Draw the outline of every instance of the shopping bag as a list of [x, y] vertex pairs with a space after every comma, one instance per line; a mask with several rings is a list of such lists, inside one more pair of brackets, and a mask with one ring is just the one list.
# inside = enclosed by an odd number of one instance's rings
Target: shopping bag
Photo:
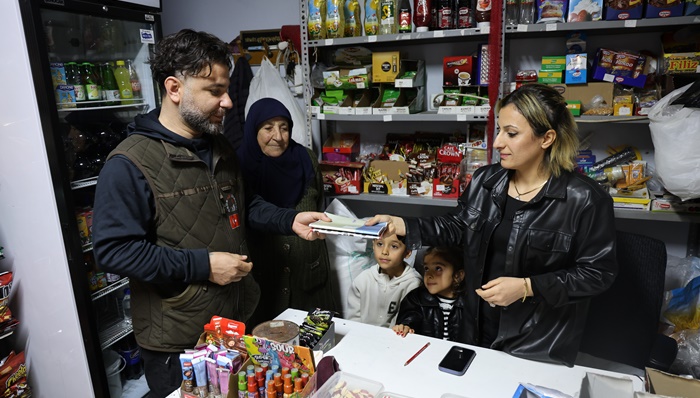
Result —
[[649, 112], [651, 136], [653, 142], [655, 153], [656, 176], [667, 190], [684, 201], [700, 197], [700, 150], [700, 109], [679, 105], [673, 105], [672, 102], [683, 94], [692, 85], [689, 84], [672, 92], [661, 99]]
[[245, 108], [246, 117], [253, 103], [262, 98], [274, 98], [281, 102], [289, 111], [292, 117], [293, 126], [291, 138], [298, 143], [307, 147], [311, 146], [310, 134], [307, 129], [305, 114], [302, 110], [301, 106], [289, 89], [287, 84], [270, 60], [264, 57], [258, 70], [251, 82], [249, 93]]

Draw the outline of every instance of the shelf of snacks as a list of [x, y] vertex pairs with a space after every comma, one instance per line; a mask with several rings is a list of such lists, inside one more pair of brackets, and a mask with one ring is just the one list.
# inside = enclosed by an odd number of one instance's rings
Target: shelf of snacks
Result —
[[690, 213], [678, 213], [670, 212], [650, 211], [627, 209], [621, 209], [617, 208], [613, 211], [615, 212], [615, 217], [621, 219], [641, 220], [654, 221], [677, 222], [692, 223], [700, 223], [700, 214]]
[[363, 121], [386, 122], [413, 122], [424, 121], [431, 122], [454, 121], [475, 121], [486, 122], [487, 115], [448, 114], [440, 114], [436, 111], [427, 111], [414, 114], [398, 114], [376, 115], [359, 115], [319, 114], [315, 114], [314, 117], [319, 120], [340, 121]]
[[453, 207], [457, 206], [457, 200], [453, 198], [446, 199], [420, 196], [415, 196], [381, 195], [364, 193], [357, 195], [343, 195], [329, 196], [330, 199], [334, 198], [346, 201], [386, 202], [391, 203], [417, 205], [437, 206], [446, 207]]
[[559, 23], [520, 24], [514, 25], [505, 25], [506, 34], [532, 33], [545, 32], [554, 32], [558, 31], [565, 32], [579, 31], [614, 30], [634, 29], [635, 32], [648, 28], [655, 30], [676, 26], [682, 26], [700, 23], [700, 16], [696, 15], [682, 16], [663, 18], [628, 19], [624, 20], [605, 20]]
[[643, 123], [647, 124], [649, 120], [647, 116], [603, 116], [587, 115], [583, 115], [575, 118], [576, 123]]
[[91, 294], [92, 301], [94, 301], [105, 296], [122, 288], [129, 284], [129, 277], [123, 277], [117, 281]]

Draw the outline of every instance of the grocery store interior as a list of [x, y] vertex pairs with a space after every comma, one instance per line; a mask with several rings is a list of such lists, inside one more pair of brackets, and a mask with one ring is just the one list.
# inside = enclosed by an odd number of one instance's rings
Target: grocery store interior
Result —
[[[0, 52], [8, 54], [0, 63], [6, 92], [0, 111], [0, 312], [3, 316], [0, 333], [0, 376], [6, 396], [142, 398], [149, 392], [131, 323], [129, 278], [100, 271], [94, 259], [89, 228], [99, 170], [133, 118], [160, 106], [159, 88], [154, 84], [147, 61], [159, 39], [185, 28], [209, 32], [230, 45], [235, 65], [248, 64], [259, 85], [269, 58], [273, 74], [288, 90], [276, 94], [294, 109], [294, 140], [314, 150], [321, 164], [324, 206], [355, 219], [386, 213], [398, 216], [437, 216], [453, 211], [474, 170], [496, 161], [494, 101], [527, 83], [549, 84], [562, 94], [575, 118], [581, 142], [577, 170], [598, 182], [613, 198], [616, 231], [645, 237], [634, 250], [619, 250], [632, 265], [616, 285], [618, 295], [607, 296], [621, 312], [606, 319], [631, 325], [600, 328], [617, 342], [637, 333], [644, 334], [641, 362], [628, 360], [603, 343], [591, 352], [599, 356], [571, 367], [533, 362], [480, 348], [466, 376], [447, 375], [436, 366], [452, 344], [447, 341], [422, 339], [387, 342], [392, 331], [342, 321], [352, 279], [374, 261], [371, 240], [334, 236], [327, 238], [334, 288], [343, 308], [327, 340], [348, 382], [379, 396], [406, 398], [506, 396], [535, 396], [539, 385], [572, 397], [593, 389], [595, 369], [616, 380], [621, 391], [642, 391], [671, 396], [700, 396], [700, 326], [700, 156], [695, 152], [700, 142], [700, 2], [688, 0], [655, 1], [571, 0], [431, 0], [436, 12], [431, 19], [429, 1], [419, 0], [167, 0], [8, 0], [0, 3]], [[102, 92], [94, 98], [77, 92], [79, 75], [89, 75], [101, 82]], [[115, 91], [124, 83], [133, 87], [133, 97], [106, 97], [106, 80], [115, 78]], [[328, 15], [343, 15], [342, 24], [314, 23], [320, 2]], [[401, 364], [425, 342], [432, 344], [412, 368]], [[287, 310], [279, 319], [302, 324], [305, 314]], [[422, 386], [418, 370], [445, 387]], [[293, 396], [323, 396], [320, 385]], [[383, 6], [396, 15], [393, 24], [382, 22]], [[418, 268], [423, 252], [419, 250], [409, 261]], [[503, 381], [488, 371], [487, 367], [503, 369]], [[54, 73], [58, 64], [65, 79], [57, 84]], [[429, 162], [418, 160], [418, 149], [428, 152]], [[393, 355], [401, 358], [400, 369], [391, 368]], [[178, 391], [168, 398], [195, 396]], [[685, 103], [670, 104], [684, 93]], [[427, 15], [415, 10], [428, 3]], [[356, 19], [347, 16], [356, 6]], [[454, 150], [456, 157], [440, 155]]]

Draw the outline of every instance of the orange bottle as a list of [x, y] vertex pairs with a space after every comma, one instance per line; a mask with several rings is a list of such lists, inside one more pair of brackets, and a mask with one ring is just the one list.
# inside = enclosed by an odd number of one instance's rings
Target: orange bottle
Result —
[[291, 374], [286, 374], [284, 377], [284, 381], [283, 390], [284, 388], [283, 398], [291, 398], [293, 393], [294, 393], [294, 387], [292, 382], [292, 378]]

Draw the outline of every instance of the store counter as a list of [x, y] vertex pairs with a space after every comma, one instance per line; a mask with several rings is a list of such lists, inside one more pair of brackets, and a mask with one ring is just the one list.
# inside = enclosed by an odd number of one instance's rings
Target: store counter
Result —
[[[385, 390], [415, 398], [438, 398], [446, 392], [471, 398], [512, 397], [521, 382], [553, 389], [572, 396], [577, 396], [586, 372], [632, 379], [636, 391], [644, 391], [642, 380], [635, 376], [578, 366], [572, 368], [517, 358], [503, 352], [451, 342], [413, 334], [403, 338], [397, 335], [389, 328], [383, 328], [334, 317], [336, 346], [325, 354], [335, 356], [342, 371], [383, 383]], [[477, 354], [465, 375], [457, 376], [439, 371], [438, 364], [452, 345], [461, 345], [473, 349]], [[292, 321], [298, 324], [303, 322], [306, 312], [289, 308], [276, 318]], [[405, 362], [429, 341], [431, 345], [407, 366], [403, 366]]]

